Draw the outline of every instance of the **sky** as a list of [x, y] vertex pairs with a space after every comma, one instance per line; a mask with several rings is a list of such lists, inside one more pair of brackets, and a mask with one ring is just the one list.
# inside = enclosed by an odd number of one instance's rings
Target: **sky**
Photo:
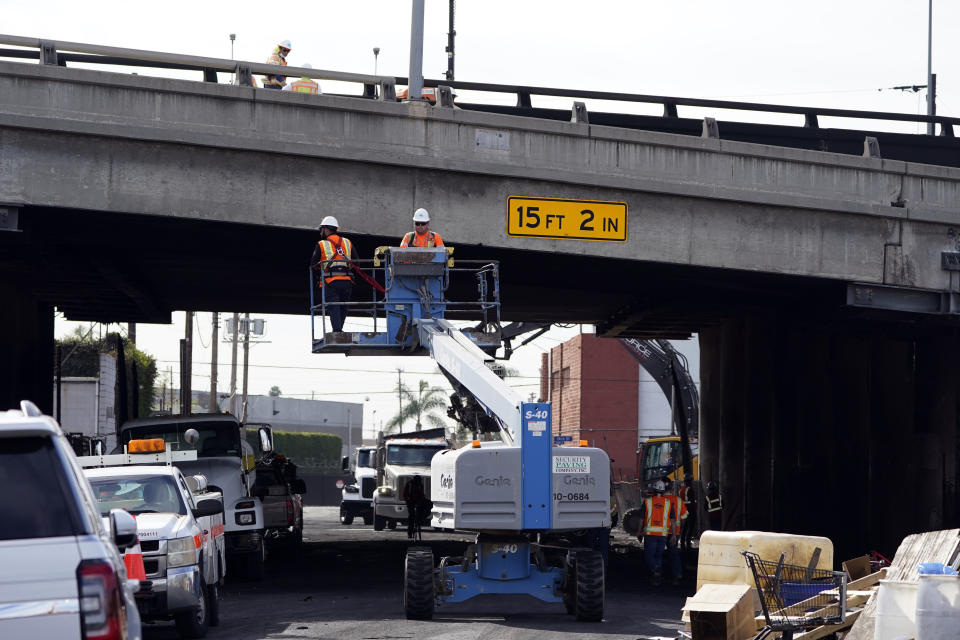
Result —
[[[897, 91], [890, 87], [926, 83], [928, 0], [809, 0], [802, 2], [759, 0], [689, 0], [612, 2], [462, 0], [456, 3], [456, 80], [911, 113], [925, 112], [925, 93]], [[384, 75], [408, 75], [410, 0], [292, 1], [275, 6], [247, 0], [149, 3], [0, 0], [0, 32], [13, 35], [227, 58], [231, 57], [230, 33], [236, 34], [233, 55], [238, 60], [264, 62], [277, 41], [291, 39], [290, 64], [347, 72], [374, 73], [373, 47], [380, 47], [375, 70]], [[250, 392], [263, 394], [276, 384], [284, 395], [361, 402], [368, 427], [395, 414], [396, 367], [404, 368], [404, 383], [415, 387], [419, 379], [442, 383], [429, 358], [361, 358], [311, 354], [309, 318], [265, 316], [267, 341], [251, 348]], [[960, 116], [960, 3], [933, 0], [933, 70], [938, 76], [938, 114]], [[448, 2], [426, 0], [423, 75], [439, 79], [446, 69]], [[537, 389], [540, 354], [580, 331], [592, 331], [592, 327], [557, 328], [516, 353], [510, 364], [519, 374], [510, 380], [524, 396]], [[177, 375], [178, 341], [183, 335], [184, 315], [177, 312], [172, 325], [138, 325], [138, 344]], [[194, 389], [208, 388], [211, 313], [198, 313], [196, 319]], [[800, 117], [739, 114], [680, 107], [680, 115], [802, 124]], [[588, 109], [659, 113], [660, 107], [588, 102]], [[229, 383], [229, 344], [221, 346], [220, 389]], [[534, 106], [569, 106], [571, 100], [534, 99]], [[886, 129], [921, 132], [916, 124], [888, 125]], [[821, 117], [820, 126], [842, 126], [850, 123]], [[72, 325], [58, 319], [57, 336], [70, 332]], [[505, 101], [510, 98], [470, 95], [469, 100]], [[321, 81], [325, 91], [341, 88]], [[437, 227], [446, 237], [456, 231]]]

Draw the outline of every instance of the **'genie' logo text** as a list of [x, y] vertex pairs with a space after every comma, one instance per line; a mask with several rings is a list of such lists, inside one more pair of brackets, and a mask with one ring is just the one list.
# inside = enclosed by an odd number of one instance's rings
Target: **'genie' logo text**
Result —
[[441, 488], [448, 489], [452, 489], [454, 485], [454, 476], [448, 476], [441, 474], [440, 479], [440, 484]]
[[501, 476], [490, 478], [488, 478], [481, 475], [475, 478], [475, 482], [477, 486], [498, 487], [511, 487], [511, 479]]

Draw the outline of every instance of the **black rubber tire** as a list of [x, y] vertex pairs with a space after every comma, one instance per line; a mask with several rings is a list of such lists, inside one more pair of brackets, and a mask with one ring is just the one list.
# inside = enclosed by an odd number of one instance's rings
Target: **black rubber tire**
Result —
[[375, 531], [382, 531], [386, 525], [386, 521], [383, 517], [374, 515], [373, 527]]
[[200, 589], [201, 599], [200, 606], [196, 609], [178, 614], [175, 618], [175, 623], [178, 635], [182, 638], [189, 639], [202, 638], [206, 636], [208, 630], [209, 620], [208, 592], [202, 577], [200, 577]]
[[395, 520], [389, 520], [387, 523], [387, 528], [391, 530], [395, 530], [397, 527], [397, 521]]
[[574, 570], [576, 595], [574, 604], [577, 621], [594, 622], [599, 622], [603, 620], [605, 592], [605, 580], [603, 559], [601, 553], [594, 551], [582, 551], [577, 553]]
[[433, 552], [427, 547], [411, 547], [407, 552], [405, 560], [403, 602], [406, 618], [410, 620], [432, 620], [435, 605]]
[[211, 627], [217, 627], [220, 623], [220, 601], [221, 595], [219, 583], [215, 583], [207, 587], [208, 595], [207, 599], [208, 607], [208, 625]]
[[347, 513], [342, 510], [340, 512], [340, 524], [347, 526], [352, 525], [354, 518], [353, 514]]
[[250, 580], [257, 581], [263, 581], [265, 573], [265, 546], [262, 540], [258, 550], [248, 554], [247, 561], [247, 576]]
[[373, 524], [373, 515], [371, 514], [365, 514], [363, 515], [363, 519], [364, 525], [370, 526], [369, 525]]

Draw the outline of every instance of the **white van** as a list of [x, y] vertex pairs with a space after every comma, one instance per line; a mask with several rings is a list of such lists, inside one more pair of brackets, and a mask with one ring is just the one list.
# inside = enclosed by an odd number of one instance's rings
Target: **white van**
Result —
[[126, 568], [118, 550], [136, 544], [136, 523], [131, 515], [120, 509], [112, 510], [106, 519], [111, 531], [105, 531], [98, 505], [70, 446], [56, 422], [39, 411], [31, 402], [23, 401], [20, 409], [0, 413], [0, 560], [0, 638], [54, 638], [66, 640], [138, 640], [142, 637], [140, 619], [133, 595], [139, 583], [127, 580]]

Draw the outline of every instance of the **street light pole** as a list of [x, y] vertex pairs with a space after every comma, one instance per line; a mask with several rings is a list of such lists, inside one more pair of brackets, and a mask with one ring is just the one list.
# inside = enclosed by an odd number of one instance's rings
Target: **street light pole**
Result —
[[380, 48], [378, 47], [374, 47], [373, 49], [373, 53], [375, 61], [374, 68], [374, 75], [377, 75], [378, 71], [378, 57], [380, 52]]
[[[932, 10], [933, 0], [928, 0], [928, 70], [927, 93], [927, 116], [934, 116], [936, 112], [935, 102], [936, 94], [936, 78], [932, 71]], [[935, 122], [927, 122], [927, 135], [934, 135], [935, 131]]]
[[422, 99], [423, 78], [422, 65], [424, 29], [424, 0], [412, 0], [412, 10], [410, 52], [410, 65], [408, 81], [408, 99], [412, 101], [418, 101]]

